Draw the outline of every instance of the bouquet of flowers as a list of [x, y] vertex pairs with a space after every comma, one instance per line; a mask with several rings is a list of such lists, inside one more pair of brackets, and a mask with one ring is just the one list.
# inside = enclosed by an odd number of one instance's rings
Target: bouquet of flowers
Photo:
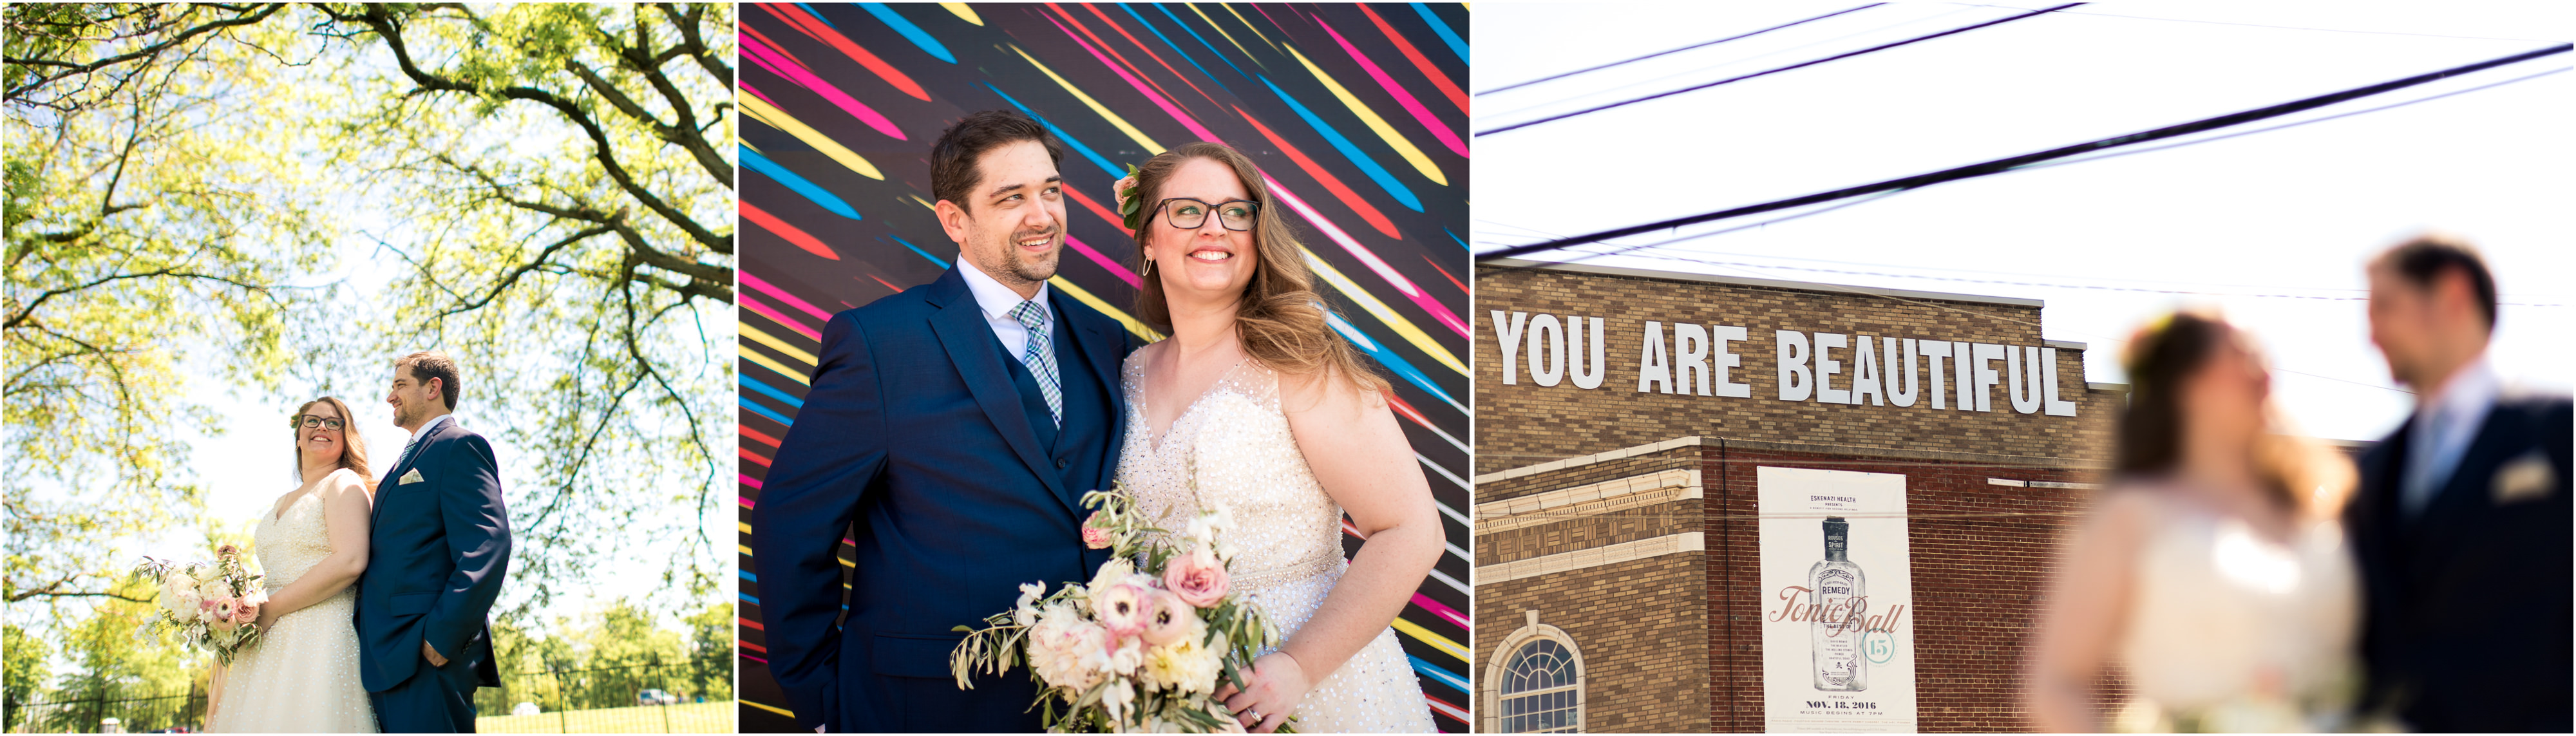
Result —
[[156, 617], [143, 626], [175, 631], [186, 644], [213, 652], [222, 663], [229, 664], [238, 651], [256, 642], [260, 633], [256, 624], [259, 608], [269, 599], [262, 580], [264, 576], [249, 569], [238, 546], [227, 544], [218, 549], [215, 562], [181, 562], [145, 557], [137, 571], [158, 582]]
[[1224, 683], [1242, 687], [1254, 655], [1280, 637], [1254, 604], [1230, 592], [1228, 568], [1235, 550], [1224, 538], [1233, 521], [1223, 506], [1201, 509], [1181, 536], [1144, 525], [1134, 507], [1135, 499], [1122, 489], [1086, 492], [1082, 504], [1095, 510], [1083, 526], [1083, 539], [1090, 548], [1115, 550], [1088, 583], [1069, 583], [1049, 594], [1044, 583], [1023, 583], [1015, 609], [988, 617], [983, 628], [955, 627], [970, 634], [951, 654], [951, 669], [961, 688], [971, 688], [969, 674], [978, 668], [996, 675], [1025, 660], [1039, 685], [1043, 723], [1050, 732], [1243, 732], [1239, 722], [1213, 695]]

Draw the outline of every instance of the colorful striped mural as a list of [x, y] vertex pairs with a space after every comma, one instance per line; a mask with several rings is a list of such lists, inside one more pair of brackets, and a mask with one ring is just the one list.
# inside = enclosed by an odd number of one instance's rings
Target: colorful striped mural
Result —
[[749, 523], [771, 455], [797, 415], [829, 315], [934, 280], [957, 256], [932, 214], [926, 150], [946, 126], [970, 111], [1015, 107], [1044, 122], [1064, 145], [1070, 250], [1051, 284], [1151, 339], [1159, 336], [1129, 316], [1138, 276], [1109, 188], [1128, 165], [1190, 140], [1221, 141], [1255, 158], [1289, 212], [1341, 335], [1374, 361], [1394, 386], [1389, 396], [1445, 516], [1448, 552], [1395, 624], [1441, 729], [1468, 731], [1471, 560], [1467, 263], [1467, 8], [1452, 4], [823, 4], [746, 4], [742, 13], [741, 124], [740, 457], [740, 728], [747, 733], [797, 729], [768, 673]]

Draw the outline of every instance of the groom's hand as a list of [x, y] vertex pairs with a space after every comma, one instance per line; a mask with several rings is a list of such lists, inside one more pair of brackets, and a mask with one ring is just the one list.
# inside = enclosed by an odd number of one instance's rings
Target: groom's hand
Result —
[[449, 661], [440, 655], [427, 641], [423, 641], [422, 646], [422, 652], [425, 658], [435, 667], [443, 667]]

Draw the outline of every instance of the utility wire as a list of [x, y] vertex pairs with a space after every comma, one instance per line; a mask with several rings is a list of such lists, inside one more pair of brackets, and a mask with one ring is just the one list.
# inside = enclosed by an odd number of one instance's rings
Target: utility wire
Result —
[[1618, 66], [1745, 38], [1854, 12], [1887, 4], [1883, 2], [1864, 5], [1754, 31], [1603, 64], [1477, 92], [1474, 96], [1482, 96]]
[[1477, 137], [1500, 133], [1670, 96], [1686, 93], [1897, 47], [1986, 27], [2047, 14], [2086, 3], [2076, 2], [1889, 43], [1790, 65], [1701, 84], [1512, 124], [1472, 134]]
[[1946, 182], [2007, 172], [2027, 165], [2102, 150], [2165, 139], [2262, 120], [2437, 81], [2445, 78], [2567, 52], [2576, 45], [2565, 44], [2290, 102], [2032, 153], [1831, 191], [1666, 220], [1475, 254], [1479, 262], [1513, 257], [1704, 222], [1779, 210], [1869, 194], [1919, 188]]

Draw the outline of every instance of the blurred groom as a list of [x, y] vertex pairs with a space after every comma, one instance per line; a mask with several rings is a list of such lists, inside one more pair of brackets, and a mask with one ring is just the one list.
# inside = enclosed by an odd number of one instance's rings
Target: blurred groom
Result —
[[2370, 329], [2395, 378], [2415, 391], [2416, 408], [2409, 420], [2363, 457], [2361, 491], [2345, 513], [2366, 591], [2362, 654], [2368, 668], [2365, 710], [2396, 717], [2413, 730], [2436, 732], [2569, 732], [2571, 727], [2571, 609], [2570, 398], [2503, 385], [2485, 354], [2499, 311], [2495, 280], [2473, 247], [2450, 236], [2428, 235], [2395, 246], [2368, 264]]
[[[1109, 555], [1081, 543], [1082, 493], [1111, 486], [1124, 426], [1119, 366], [1136, 345], [1117, 321], [1050, 289], [1067, 226], [1058, 146], [1038, 123], [1019, 112], [1004, 110], [969, 114], [940, 136], [929, 154], [937, 219], [960, 252], [954, 266], [934, 281], [835, 315], [825, 328], [812, 387], [773, 460], [755, 509], [754, 555], [772, 669], [800, 725], [820, 732], [995, 732], [1039, 730], [1034, 687], [1025, 669], [978, 677], [973, 690], [960, 690], [950, 674], [948, 655], [964, 636], [950, 629], [1011, 608], [1021, 583], [1086, 580]], [[843, 623], [843, 566], [834, 553], [846, 533], [857, 545]]]

